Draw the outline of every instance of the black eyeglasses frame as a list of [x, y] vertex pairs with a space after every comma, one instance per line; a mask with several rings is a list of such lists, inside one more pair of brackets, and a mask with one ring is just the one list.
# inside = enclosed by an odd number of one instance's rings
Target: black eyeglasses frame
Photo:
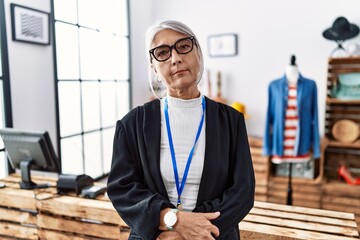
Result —
[[[196, 40], [194, 36], [190, 36], [188, 37], [182, 38], [176, 41], [173, 45], [169, 46], [170, 45], [164, 45], [158, 46], [150, 50], [149, 51], [151, 62], [152, 62], [153, 57], [156, 61], [161, 62], [167, 61], [172, 55], [172, 50], [175, 49], [175, 51], [179, 54], [180, 54], [184, 55], [190, 53], [193, 49], [195, 43], [196, 45]], [[190, 39], [192, 43], [192, 47], [191, 48], [188, 52], [184, 53], [179, 52], [177, 48], [174, 46], [176, 46], [178, 42], [185, 40], [187, 39]], [[159, 48], [161, 48], [162, 47], [169, 47], [170, 49], [170, 53], [169, 57], [163, 60], [158, 60], [155, 56], [154, 51]]]

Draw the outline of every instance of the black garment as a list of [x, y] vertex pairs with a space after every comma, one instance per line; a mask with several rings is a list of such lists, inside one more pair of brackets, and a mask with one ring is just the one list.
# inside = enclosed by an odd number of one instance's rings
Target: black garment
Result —
[[[108, 180], [108, 195], [119, 214], [131, 229], [130, 239], [137, 239], [152, 240], [161, 232], [158, 228], [159, 224], [160, 211], [167, 207], [176, 208], [168, 199], [167, 192], [160, 171], [160, 127], [161, 120], [160, 101], [156, 99], [140, 107], [135, 108], [125, 116], [122, 120], [118, 121], [114, 138], [112, 165]], [[206, 141], [204, 166], [200, 184], [195, 212], [213, 212], [220, 211], [221, 216], [211, 222], [220, 229], [220, 239], [239, 239], [238, 223], [244, 218], [253, 206], [255, 183], [253, 167], [249, 147], [245, 123], [243, 115], [231, 107], [206, 98]]]

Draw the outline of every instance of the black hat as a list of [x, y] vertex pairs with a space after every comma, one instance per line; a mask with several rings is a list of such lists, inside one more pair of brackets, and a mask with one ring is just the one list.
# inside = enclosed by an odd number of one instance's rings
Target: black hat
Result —
[[338, 17], [334, 22], [331, 28], [328, 29], [323, 32], [323, 36], [327, 39], [332, 40], [344, 40], [352, 38], [359, 34], [359, 28], [358, 26], [354, 24], [350, 24], [348, 20], [344, 17]]

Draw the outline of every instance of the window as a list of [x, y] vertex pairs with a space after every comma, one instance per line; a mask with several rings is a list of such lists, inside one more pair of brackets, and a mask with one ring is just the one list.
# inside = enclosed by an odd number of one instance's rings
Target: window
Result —
[[[11, 103], [10, 98], [10, 88], [8, 63], [7, 48], [6, 30], [5, 19], [4, 2], [0, 0], [0, 128], [11, 127], [12, 125]], [[7, 159], [5, 155], [4, 145], [2, 140], [0, 136], [0, 179], [5, 177], [8, 173], [8, 163]]]
[[63, 173], [78, 174], [84, 173], [96, 178], [106, 175], [110, 170], [112, 150], [112, 144], [116, 121], [130, 110], [130, 45], [128, 7], [128, 0], [53, 0], [55, 47], [56, 79], [58, 106], [58, 134], [60, 138], [60, 154]]

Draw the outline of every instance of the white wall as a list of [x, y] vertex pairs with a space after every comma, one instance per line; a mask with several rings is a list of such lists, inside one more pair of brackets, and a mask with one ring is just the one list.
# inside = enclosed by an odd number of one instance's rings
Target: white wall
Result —
[[145, 32], [148, 27], [152, 24], [154, 19], [153, 12], [153, 1], [135, 0], [130, 0], [130, 12], [131, 20], [130, 18], [131, 27], [130, 25], [131, 51], [131, 63], [132, 95], [132, 105], [135, 106], [141, 105], [145, 102], [148, 101], [151, 94], [148, 80], [148, 76], [147, 72], [148, 66], [146, 58], [145, 43]]
[[54, 70], [53, 59], [52, 38], [49, 45], [40, 45], [15, 41], [12, 40], [11, 28], [10, 3], [13, 3], [47, 12], [51, 11], [50, 0], [4, 0], [5, 7], [6, 23], [8, 46], [11, 95], [13, 119], [13, 127], [21, 129], [32, 129], [47, 130], [51, 137], [54, 146], [56, 149], [56, 128], [55, 105]]
[[[323, 134], [327, 64], [327, 60], [330, 53], [336, 46], [335, 42], [329, 41], [322, 37], [322, 32], [331, 25], [338, 16], [346, 16], [350, 22], [360, 25], [360, 2], [356, 0], [316, 0], [274, 0], [270, 1], [260, 0], [225, 0], [221, 1], [211, 0], [184, 0], [175, 2], [170, 0], [153, 0], [154, 20], [163, 19], [173, 19], [183, 21], [193, 29], [203, 47], [205, 58], [205, 67], [211, 70], [211, 80], [215, 92], [216, 71], [221, 71], [223, 75], [223, 94], [229, 102], [238, 101], [246, 103], [247, 112], [252, 116], [247, 122], [249, 135], [263, 136], [267, 104], [267, 88], [270, 81], [283, 75], [285, 66], [289, 63], [291, 54], [295, 54], [297, 58], [297, 63], [304, 76], [315, 80], [318, 86], [318, 94], [319, 114], [321, 135]], [[231, 58], [208, 58], [207, 53], [207, 36], [221, 33], [237, 33], [239, 38], [239, 55]], [[133, 74], [137, 72], [146, 73], [146, 67], [144, 67], [145, 55], [139, 52], [133, 52], [136, 59], [133, 63]], [[134, 105], [139, 104], [147, 100], [143, 91], [134, 91]], [[147, 29], [136, 29], [136, 35], [132, 34], [132, 39], [140, 39], [139, 48], [144, 40], [143, 32]], [[134, 85], [143, 83], [143, 80], [133, 75]], [[345, 42], [345, 48], [350, 42], [359, 42], [360, 36]], [[142, 11], [138, 16], [135, 22], [142, 22]], [[143, 23], [137, 27], [142, 27], [147, 24]]]
[[[147, 76], [147, 67], [144, 38], [146, 29], [157, 19], [175, 19], [183, 21], [189, 25], [197, 34], [204, 51], [206, 67], [211, 70], [211, 79], [213, 83], [213, 91], [215, 91], [216, 71], [223, 71], [223, 95], [228, 99], [229, 103], [236, 101], [244, 102], [251, 117], [247, 122], [249, 134], [263, 136], [265, 116], [267, 104], [267, 87], [270, 81], [283, 75], [285, 65], [289, 62], [290, 54], [296, 54], [299, 67], [303, 75], [316, 80], [319, 90], [319, 101], [321, 132], [323, 128], [327, 59], [329, 54], [335, 46], [334, 42], [324, 39], [320, 33], [331, 25], [337, 16], [343, 15], [353, 23], [360, 25], [360, 15], [358, 11], [360, 4], [359, 0], [319, 0], [315, 1], [307, 0], [275, 0], [271, 1], [259, 0], [225, 0], [221, 1], [211, 0], [183, 0], [179, 2], [168, 0], [130, 0], [131, 24], [130, 32], [131, 36], [132, 70], [132, 79], [133, 107], [142, 104], [151, 97]], [[50, 0], [5, 0], [12, 100], [14, 127], [21, 128], [27, 128], [48, 129], [54, 143], [56, 138], [55, 122], [54, 74], [52, 45], [44, 46], [11, 41], [10, 3], [12, 2], [49, 12], [50, 8]], [[207, 53], [207, 36], [220, 33], [236, 33], [239, 37], [239, 55], [231, 58], [208, 58]], [[355, 41], [359, 43], [360, 36], [344, 43], [346, 45]]]

